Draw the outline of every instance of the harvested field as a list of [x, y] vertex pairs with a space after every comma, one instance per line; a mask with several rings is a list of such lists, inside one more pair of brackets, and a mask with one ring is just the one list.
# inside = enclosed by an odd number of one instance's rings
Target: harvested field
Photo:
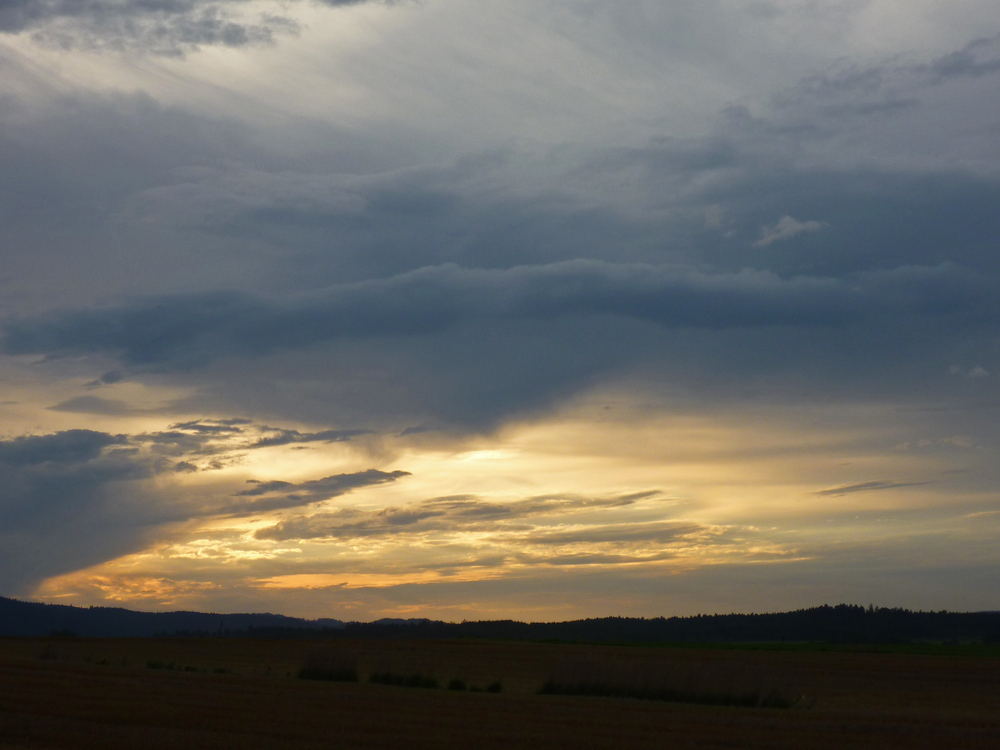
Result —
[[[1000, 658], [898, 654], [629, 647], [470, 641], [276, 641], [229, 639], [97, 640], [99, 639], [0, 639], [0, 748], [327, 748], [693, 747], [722, 748], [1000, 748]], [[614, 697], [538, 695], [541, 686], [551, 680], [709, 693], [749, 689], [777, 691], [791, 699], [791, 708], [716, 706]], [[359, 682], [297, 679], [300, 670], [309, 663], [356, 669]], [[432, 678], [442, 689], [421, 689], [369, 682], [370, 676], [388, 673]], [[482, 689], [497, 681], [503, 686], [499, 695]], [[458, 682], [481, 691], [444, 689]]]

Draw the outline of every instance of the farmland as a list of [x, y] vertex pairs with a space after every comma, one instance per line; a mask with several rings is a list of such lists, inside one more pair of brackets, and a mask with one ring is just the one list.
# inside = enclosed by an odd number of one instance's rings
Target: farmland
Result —
[[[217, 638], [162, 639], [0, 638], [0, 748], [320, 748], [698, 747], [839, 748], [846, 746], [880, 748], [1000, 747], [1000, 657], [972, 653], [868, 653], [846, 650], [650, 647], [457, 640], [264, 640]], [[691, 696], [693, 703], [590, 695], [539, 695], [544, 684], [604, 686], [637, 694]], [[784, 697], [784, 708], [706, 704], [693, 699], [751, 692]], [[338, 674], [354, 671], [358, 682], [299, 679], [301, 669], [328, 664]], [[397, 684], [373, 684], [373, 675], [398, 675]], [[407, 676], [420, 676], [425, 689], [405, 686]], [[487, 692], [487, 686], [498, 684], [502, 692]]]

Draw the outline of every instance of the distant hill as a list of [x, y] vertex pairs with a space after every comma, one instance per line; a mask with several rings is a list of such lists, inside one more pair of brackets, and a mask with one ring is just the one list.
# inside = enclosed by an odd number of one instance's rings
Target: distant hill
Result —
[[635, 643], [696, 643], [785, 642], [898, 644], [920, 642], [961, 642], [1000, 643], [1000, 612], [959, 613], [947, 612], [915, 612], [903, 609], [873, 608], [841, 604], [780, 613], [704, 615], [690, 617], [644, 618], [611, 617], [552, 623], [524, 623], [513, 621], [462, 622], [458, 624], [427, 621], [401, 625], [382, 623], [347, 623], [339, 635], [358, 637], [471, 637], [502, 639]]
[[79, 607], [18, 601], [0, 597], [0, 636], [42, 636], [56, 634], [101, 637], [197, 636], [262, 637], [490, 638], [495, 639], [649, 643], [817, 642], [822, 643], [909, 643], [925, 641], [1000, 643], [1000, 612], [957, 613], [915, 611], [839, 604], [781, 613], [708, 615], [664, 618], [637, 618], [611, 617], [551, 623], [527, 623], [510, 620], [451, 623], [424, 619], [402, 620], [388, 618], [371, 623], [348, 622], [332, 619], [309, 620], [270, 614], [217, 614], [193, 612], [147, 613], [112, 607]]
[[56, 634], [69, 634], [93, 637], [149, 637], [157, 635], [194, 635], [245, 634], [259, 630], [280, 630], [310, 632], [343, 628], [345, 623], [332, 619], [308, 620], [271, 614], [219, 614], [179, 611], [157, 613], [139, 612], [121, 608], [99, 607], [84, 608], [65, 605], [26, 602], [0, 597], [0, 636], [34, 636]]

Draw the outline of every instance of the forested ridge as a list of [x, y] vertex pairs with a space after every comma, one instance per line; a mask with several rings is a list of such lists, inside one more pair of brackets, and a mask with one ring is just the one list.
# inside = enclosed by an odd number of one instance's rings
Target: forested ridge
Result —
[[193, 612], [139, 612], [122, 608], [55, 605], [0, 598], [0, 636], [76, 635], [94, 637], [202, 636], [259, 637], [334, 637], [478, 638], [602, 642], [661, 643], [812, 642], [829, 643], [907, 643], [930, 641], [1000, 643], [1000, 612], [911, 611], [906, 609], [838, 604], [778, 613], [726, 614], [649, 618], [609, 617], [546, 623], [528, 623], [511, 620], [467, 621], [452, 623], [423, 619], [346, 623], [335, 619], [310, 620], [271, 614], [220, 614]]

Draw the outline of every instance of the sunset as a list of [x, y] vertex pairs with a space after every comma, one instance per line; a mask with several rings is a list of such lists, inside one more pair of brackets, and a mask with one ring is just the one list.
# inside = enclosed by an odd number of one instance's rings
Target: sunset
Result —
[[997, 423], [1000, 201], [1000, 19], [992, 2], [519, 2], [206, 1], [0, 2], [1, 394], [0, 594], [53, 603], [367, 619], [391, 617], [555, 619], [786, 610], [837, 601], [964, 611], [996, 608], [1000, 487]]
[[1000, 747], [1000, 17], [994, 0], [0, 0], [0, 747], [122, 750], [330, 748], [716, 748], [924, 750]]

